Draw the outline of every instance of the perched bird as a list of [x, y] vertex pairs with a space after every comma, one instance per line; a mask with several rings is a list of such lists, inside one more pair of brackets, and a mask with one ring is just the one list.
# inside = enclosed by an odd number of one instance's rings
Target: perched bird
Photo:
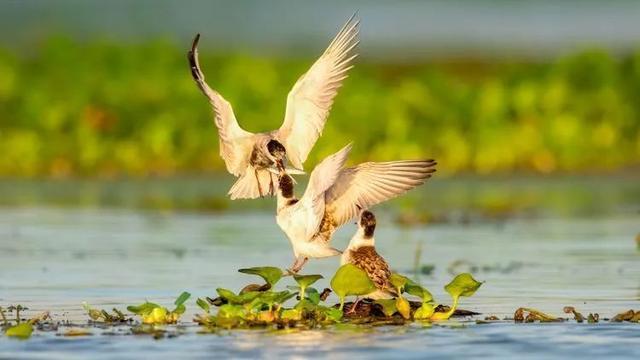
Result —
[[298, 200], [294, 195], [294, 182], [284, 168], [280, 166], [277, 202], [277, 223], [287, 236], [292, 244], [295, 261], [290, 271], [298, 272], [309, 258], [318, 258], [339, 255], [339, 251], [329, 245], [335, 230], [358, 215], [361, 209], [365, 209], [395, 197], [424, 183], [435, 171], [436, 162], [432, 160], [417, 160], [382, 162], [369, 162], [348, 168], [342, 168], [351, 149], [351, 144], [325, 159], [312, 171], [307, 188], [303, 196]]
[[360, 213], [359, 221], [357, 222], [358, 228], [356, 233], [352, 238], [347, 248], [343, 253], [341, 259], [341, 265], [348, 264], [352, 264], [364, 271], [376, 286], [377, 290], [369, 294], [364, 296], [365, 298], [376, 299], [396, 297], [398, 293], [390, 282], [391, 272], [387, 263], [383, 257], [378, 254], [375, 248], [375, 244], [374, 233], [376, 225], [376, 218], [372, 212], [365, 210]]
[[188, 55], [192, 75], [200, 89], [209, 100], [213, 108], [215, 121], [219, 134], [220, 154], [224, 161], [228, 172], [239, 178], [228, 193], [231, 199], [250, 199], [274, 194], [277, 187], [277, 171], [273, 168], [277, 160], [281, 160], [286, 156], [294, 169], [289, 169], [288, 174], [301, 174], [304, 162], [313, 146], [321, 134], [338, 90], [347, 76], [347, 72], [353, 67], [352, 62], [357, 55], [353, 53], [358, 43], [359, 21], [353, 15], [339, 32], [322, 55], [303, 76], [299, 78], [288, 94], [284, 122], [279, 129], [263, 133], [252, 133], [240, 128], [229, 102], [207, 84], [199, 65], [197, 47], [200, 35], [196, 35]]

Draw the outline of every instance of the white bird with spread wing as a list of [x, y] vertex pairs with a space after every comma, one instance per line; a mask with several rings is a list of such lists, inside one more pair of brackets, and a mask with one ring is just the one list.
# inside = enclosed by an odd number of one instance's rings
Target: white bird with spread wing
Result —
[[316, 141], [321, 134], [337, 92], [352, 66], [352, 61], [358, 54], [352, 54], [358, 42], [359, 21], [353, 15], [347, 22], [320, 57], [302, 77], [300, 77], [288, 94], [284, 122], [279, 129], [264, 133], [252, 133], [240, 128], [230, 104], [216, 91], [209, 87], [199, 66], [197, 49], [199, 34], [195, 37], [191, 50], [188, 54], [192, 74], [199, 88], [209, 100], [213, 108], [215, 121], [219, 134], [220, 154], [224, 161], [228, 172], [239, 178], [229, 191], [230, 199], [251, 199], [268, 195], [274, 195], [277, 187], [277, 177], [274, 166], [277, 161], [284, 162], [285, 155], [294, 169], [286, 169], [291, 174], [302, 173], [303, 164]]
[[291, 271], [298, 272], [309, 258], [318, 258], [339, 255], [339, 251], [329, 245], [335, 231], [360, 213], [361, 209], [366, 209], [374, 205], [388, 200], [406, 192], [424, 183], [435, 171], [436, 162], [432, 160], [414, 160], [383, 162], [366, 162], [353, 167], [343, 168], [352, 146], [348, 145], [340, 151], [324, 159], [312, 172], [305, 194], [298, 200], [293, 194], [293, 180], [281, 166], [280, 170], [277, 200], [277, 223], [291, 241], [295, 258]]

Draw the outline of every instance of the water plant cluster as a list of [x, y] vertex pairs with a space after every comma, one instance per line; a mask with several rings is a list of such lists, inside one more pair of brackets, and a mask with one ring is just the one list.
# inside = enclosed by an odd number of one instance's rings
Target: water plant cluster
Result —
[[[367, 64], [366, 59], [359, 61], [337, 97], [322, 137], [309, 161], [313, 164], [334, 150], [332, 144], [348, 143], [357, 134], [358, 143], [350, 157], [357, 162], [373, 159], [381, 161], [403, 157], [419, 157], [429, 154], [440, 160], [440, 173], [469, 172], [490, 173], [526, 170], [539, 172], [605, 170], [638, 163], [640, 150], [640, 105], [636, 98], [640, 90], [640, 52], [618, 57], [596, 50], [572, 54], [547, 63], [458, 61], [405, 64]], [[142, 45], [101, 41], [88, 44], [54, 36], [39, 47], [24, 53], [0, 48], [0, 176], [95, 176], [171, 174], [183, 172], [224, 170], [209, 109], [194, 85], [184, 56], [190, 44], [179, 45], [154, 40]], [[312, 59], [281, 59], [238, 55], [212, 56], [204, 53], [200, 59], [204, 68], [210, 69], [207, 80], [232, 103], [242, 126], [253, 131], [272, 129], [281, 124], [285, 106], [285, 96], [297, 78], [308, 69]]]

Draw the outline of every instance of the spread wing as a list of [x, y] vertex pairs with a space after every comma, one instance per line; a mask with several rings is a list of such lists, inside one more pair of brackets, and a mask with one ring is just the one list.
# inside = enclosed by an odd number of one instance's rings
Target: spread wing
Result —
[[342, 170], [332, 187], [326, 192], [325, 199], [326, 205], [331, 208], [335, 227], [341, 226], [357, 215], [360, 209], [364, 209], [398, 196], [424, 183], [435, 171], [436, 162], [432, 160], [411, 160], [407, 161], [377, 162], [368, 162]]
[[296, 83], [288, 94], [284, 123], [278, 131], [278, 138], [285, 146], [290, 163], [297, 169], [301, 169], [311, 149], [321, 134], [337, 92], [352, 66], [352, 60], [358, 55], [351, 53], [358, 43], [359, 20], [355, 20], [355, 13], [343, 27], [322, 55], [312, 66]]
[[339, 176], [342, 168], [352, 148], [352, 144], [349, 144], [336, 153], [325, 158], [320, 164], [315, 167], [310, 176], [309, 182], [304, 194], [299, 201], [299, 205], [310, 211], [310, 218], [313, 220], [311, 226], [308, 227], [308, 234], [307, 238], [311, 238], [316, 232], [324, 215], [325, 203], [325, 193], [334, 183]]
[[198, 86], [204, 95], [208, 98], [214, 112], [214, 118], [215, 124], [218, 129], [220, 146], [220, 155], [224, 161], [228, 172], [236, 176], [242, 175], [247, 167], [248, 161], [253, 145], [253, 134], [242, 129], [237, 122], [230, 103], [226, 100], [217, 92], [209, 87], [199, 66], [197, 46], [201, 34], [197, 34], [188, 55], [192, 75]]

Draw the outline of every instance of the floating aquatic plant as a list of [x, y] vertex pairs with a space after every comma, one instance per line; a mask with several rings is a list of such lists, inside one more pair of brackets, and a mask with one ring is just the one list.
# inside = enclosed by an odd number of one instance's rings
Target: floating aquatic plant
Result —
[[185, 302], [190, 298], [191, 294], [187, 292], [182, 292], [174, 303], [176, 307], [173, 311], [170, 311], [166, 308], [155, 303], [147, 302], [137, 306], [128, 306], [127, 310], [137, 315], [141, 316], [144, 324], [172, 324], [177, 322], [182, 314], [186, 311]]
[[91, 319], [95, 321], [101, 321], [107, 323], [117, 323], [126, 322], [132, 320], [123, 313], [114, 307], [112, 310], [113, 314], [111, 314], [105, 310], [93, 308], [86, 302], [83, 302], [82, 305]]
[[267, 284], [268, 284], [272, 287], [282, 278], [283, 274], [282, 270], [277, 267], [266, 266], [268, 267], [256, 267], [240, 269], [238, 271], [242, 273], [249, 274], [257, 275], [263, 278]]
[[375, 284], [372, 282], [364, 271], [352, 264], [345, 264], [338, 269], [331, 281], [331, 286], [333, 290], [340, 299], [340, 305], [339, 309], [342, 310], [344, 306], [344, 301], [346, 296], [359, 296], [368, 294], [376, 290]]
[[431, 320], [447, 320], [455, 312], [460, 297], [470, 297], [478, 290], [482, 283], [477, 281], [469, 273], [464, 273], [456, 276], [450, 283], [445, 286], [445, 289], [453, 299], [453, 303], [448, 312], [436, 312], [431, 316]]

